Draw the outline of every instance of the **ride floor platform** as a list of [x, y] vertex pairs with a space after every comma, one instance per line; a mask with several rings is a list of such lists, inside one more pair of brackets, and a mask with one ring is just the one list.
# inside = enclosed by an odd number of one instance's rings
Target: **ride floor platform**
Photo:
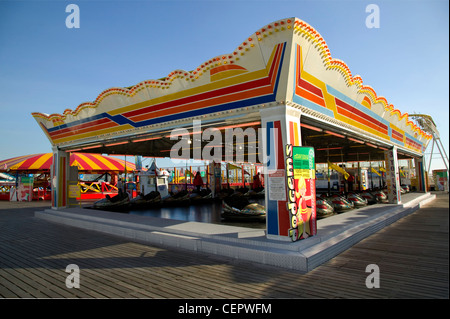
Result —
[[403, 217], [412, 213], [424, 205], [434, 200], [437, 195], [429, 193], [410, 193], [402, 195], [402, 204], [376, 204], [326, 218], [317, 221], [317, 235], [292, 243], [290, 239], [280, 240], [266, 237], [266, 229], [256, 229], [226, 225], [168, 219], [87, 209], [78, 207], [62, 209], [47, 209], [35, 212], [35, 217], [58, 223], [119, 236], [140, 242], [204, 253], [242, 260], [306, 272], [311, 270], [334, 257], [370, 235]]

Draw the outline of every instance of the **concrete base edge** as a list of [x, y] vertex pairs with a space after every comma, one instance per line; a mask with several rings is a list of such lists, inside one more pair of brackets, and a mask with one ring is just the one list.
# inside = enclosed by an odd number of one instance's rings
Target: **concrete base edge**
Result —
[[264, 231], [237, 227], [190, 222], [183, 222], [116, 213], [75, 208], [57, 210], [51, 209], [35, 212], [35, 217], [57, 223], [105, 233], [159, 246], [175, 248], [232, 258], [240, 260], [307, 272], [329, 260], [365, 238], [391, 224], [399, 219], [412, 213], [424, 205], [435, 199], [436, 195], [427, 193], [421, 194], [404, 204], [383, 206], [381, 204], [355, 211], [356, 218], [348, 218], [351, 222], [339, 216], [322, 224], [318, 222], [318, 235], [298, 242], [284, 242], [267, 238]]

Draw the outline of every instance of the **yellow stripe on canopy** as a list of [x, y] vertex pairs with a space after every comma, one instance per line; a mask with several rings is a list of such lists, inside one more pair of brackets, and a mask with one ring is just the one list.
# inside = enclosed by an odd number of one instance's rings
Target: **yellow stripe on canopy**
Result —
[[35, 169], [40, 169], [42, 165], [50, 159], [54, 155], [51, 153], [46, 153], [39, 157], [28, 169], [32, 170]]
[[92, 170], [100, 170], [101, 168], [93, 161], [88, 157], [83, 154], [79, 153], [81, 154], [78, 154], [78, 157], [83, 160], [90, 166]]

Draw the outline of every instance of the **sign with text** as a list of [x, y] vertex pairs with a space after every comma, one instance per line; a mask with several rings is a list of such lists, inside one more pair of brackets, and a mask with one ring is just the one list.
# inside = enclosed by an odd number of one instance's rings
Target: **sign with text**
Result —
[[291, 227], [289, 230], [289, 235], [293, 241], [303, 239], [317, 234], [316, 207], [315, 174], [315, 158], [314, 149], [310, 147], [293, 146], [289, 144], [286, 147], [286, 177], [287, 179], [288, 209], [290, 217]]
[[269, 200], [284, 201], [286, 201], [286, 177], [285, 170], [280, 169], [269, 173], [268, 183], [269, 195]]
[[77, 198], [81, 197], [81, 191], [80, 187], [77, 182], [69, 181], [68, 184], [68, 197], [71, 198]]

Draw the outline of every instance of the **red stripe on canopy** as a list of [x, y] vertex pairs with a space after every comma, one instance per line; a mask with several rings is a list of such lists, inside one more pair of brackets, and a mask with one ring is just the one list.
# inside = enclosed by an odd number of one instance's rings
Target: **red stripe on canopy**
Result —
[[[70, 157], [70, 165], [74, 165], [78, 166], [80, 171], [124, 171], [126, 166], [127, 171], [131, 171], [136, 169], [135, 165], [130, 162], [126, 162], [123, 160], [107, 156], [103, 156], [99, 154], [79, 153], [72, 153]], [[45, 171], [49, 170], [53, 162], [53, 157], [51, 153], [45, 153], [41, 154], [35, 154], [17, 157], [0, 161], [0, 171]]]

